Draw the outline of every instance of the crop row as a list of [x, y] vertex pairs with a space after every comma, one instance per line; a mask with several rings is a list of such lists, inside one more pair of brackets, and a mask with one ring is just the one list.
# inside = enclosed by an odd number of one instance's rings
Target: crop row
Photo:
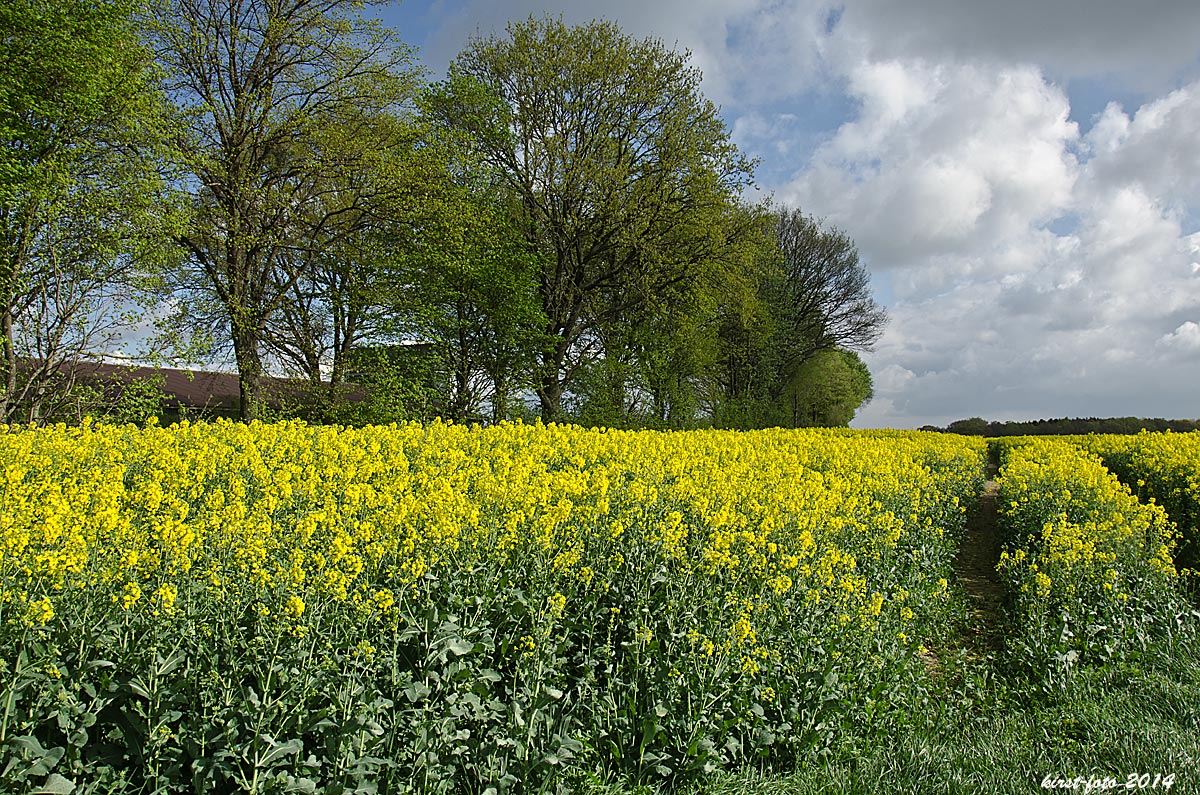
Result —
[[1177, 526], [1180, 534], [1179, 544], [1174, 554], [1179, 568], [1200, 569], [1200, 433], [1142, 433], [1134, 436], [1108, 435], [1092, 435], [1074, 438], [1075, 443], [1099, 456], [1108, 468], [1145, 501], [1152, 501], [1162, 506]]
[[984, 449], [978, 441], [924, 434], [797, 431], [652, 433], [515, 425], [481, 429], [439, 424], [342, 429], [286, 424], [183, 424], [169, 428], [9, 428], [0, 435], [0, 657], [3, 675], [0, 784], [5, 791], [78, 785], [76, 792], [450, 791], [541, 787], [583, 775], [675, 780], [755, 759], [788, 760], [835, 745], [844, 727], [881, 731], [919, 704], [922, 644], [945, 627], [951, 560], [967, 503], [982, 485]]
[[1161, 506], [1141, 502], [1098, 458], [1066, 440], [1025, 439], [1000, 442], [999, 512], [1006, 545], [999, 569], [1013, 599], [1015, 656], [1035, 675], [1062, 673], [1078, 661], [1131, 661], [1165, 639], [1196, 635], [1195, 615], [1181, 597], [1172, 556], [1175, 542], [1173, 526]]

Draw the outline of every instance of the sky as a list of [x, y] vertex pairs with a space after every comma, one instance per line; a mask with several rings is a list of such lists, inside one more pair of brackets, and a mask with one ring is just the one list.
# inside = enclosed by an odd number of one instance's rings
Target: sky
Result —
[[473, 36], [503, 35], [506, 21], [550, 14], [573, 24], [608, 18], [637, 38], [653, 37], [690, 54], [707, 97], [719, 105], [736, 145], [760, 161], [751, 200], [769, 197], [849, 233], [871, 275], [872, 292], [890, 315], [885, 332], [865, 360], [873, 375], [875, 396], [856, 416], [853, 426], [911, 428], [975, 416], [996, 420], [1100, 416], [1200, 418], [1200, 35], [1200, 4], [1194, 0], [848, 0], [593, 0], [585, 4], [536, 0], [407, 0], [377, 12], [417, 53], [435, 80]]

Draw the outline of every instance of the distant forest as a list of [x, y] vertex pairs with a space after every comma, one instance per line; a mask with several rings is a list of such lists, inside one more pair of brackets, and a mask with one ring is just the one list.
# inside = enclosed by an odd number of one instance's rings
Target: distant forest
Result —
[[1077, 418], [1043, 419], [1020, 422], [1011, 421], [1003, 422], [989, 421], [976, 417], [952, 422], [946, 427], [924, 426], [923, 430], [982, 436], [1067, 435], [1076, 435], [1092, 433], [1123, 434], [1136, 434], [1143, 430], [1156, 431], [1188, 432], [1200, 429], [1200, 420], [1125, 417], [1113, 418]]

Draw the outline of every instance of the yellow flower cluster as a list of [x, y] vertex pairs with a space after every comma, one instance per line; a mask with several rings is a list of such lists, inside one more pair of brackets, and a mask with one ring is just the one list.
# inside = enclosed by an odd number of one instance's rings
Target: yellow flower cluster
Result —
[[1028, 439], [1006, 445], [1000, 478], [1000, 507], [1013, 549], [1001, 555], [1000, 569], [1013, 586], [1021, 592], [1056, 605], [1128, 601], [1131, 592], [1147, 575], [1160, 583], [1176, 576], [1171, 556], [1172, 530], [1166, 515], [1157, 505], [1143, 504], [1100, 461], [1067, 440]]
[[1182, 567], [1200, 568], [1200, 431], [1182, 434], [1143, 432], [1137, 435], [1092, 435], [1074, 438], [1075, 443], [1101, 457], [1108, 468], [1145, 500], [1162, 506], [1177, 526], [1181, 537], [1176, 554], [1177, 563]]
[[[146, 611], [165, 619], [198, 604], [242, 606], [297, 626], [319, 621], [324, 605], [340, 605], [392, 624], [405, 606], [421, 602], [424, 584], [441, 573], [531, 567], [543, 573], [540, 601], [549, 617], [561, 615], [580, 593], [603, 594], [623, 578], [661, 570], [675, 582], [705, 580], [735, 594], [724, 631], [703, 627], [692, 643], [703, 657], [717, 650], [761, 661], [767, 652], [754, 646], [759, 605], [789, 600], [847, 618], [849, 624], [869, 631], [890, 615], [907, 622], [924, 599], [943, 600], [946, 582], [921, 559], [927, 541], [961, 525], [962, 506], [982, 481], [984, 449], [980, 440], [914, 432], [768, 431], [619, 432], [552, 425], [503, 424], [492, 428], [414, 424], [356, 429], [284, 424], [184, 423], [169, 427], [0, 427], [0, 611], [29, 623], [49, 622], [60, 603], [108, 604], [113, 611]], [[899, 565], [913, 573], [901, 595], [887, 578]]]

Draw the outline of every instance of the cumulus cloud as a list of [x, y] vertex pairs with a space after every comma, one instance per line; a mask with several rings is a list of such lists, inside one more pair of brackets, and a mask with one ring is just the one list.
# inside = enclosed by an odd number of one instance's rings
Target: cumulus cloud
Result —
[[1193, 321], [1186, 321], [1171, 332], [1159, 338], [1158, 343], [1160, 347], [1178, 350], [1188, 353], [1200, 353], [1200, 325]]
[[1085, 151], [1093, 156], [1090, 165], [1090, 177], [1099, 185], [1116, 186], [1135, 185], [1178, 206], [1200, 200], [1200, 169], [1196, 168], [1196, 131], [1200, 129], [1200, 83], [1194, 83], [1141, 106], [1132, 116], [1116, 103], [1110, 103], [1099, 117], [1084, 141]]
[[989, 72], [976, 67], [893, 61], [884, 64], [862, 63], [851, 71], [849, 89], [862, 105], [858, 117], [844, 124], [781, 192], [784, 198], [805, 207], [814, 207], [853, 236], [876, 267], [907, 267], [944, 254], [961, 258], [1006, 244], [1014, 235], [1050, 222], [1068, 209], [1078, 167], [1072, 149], [1079, 131], [1068, 119], [1069, 105], [1063, 92], [1048, 83], [1034, 66]]
[[1153, 399], [1162, 413], [1180, 416], [1193, 412], [1191, 376], [1167, 366], [1172, 356], [1196, 352], [1198, 328], [1178, 318], [1200, 314], [1199, 235], [1185, 226], [1194, 207], [1200, 165], [1191, 150], [1190, 131], [1197, 129], [1197, 83], [1174, 91], [1128, 114], [1113, 105], [1085, 136], [1071, 120], [1068, 97], [1035, 66], [990, 69], [971, 64], [958, 68], [917, 60], [859, 64], [847, 84], [861, 103], [858, 115], [841, 126], [782, 191], [789, 200], [819, 212], [849, 231], [874, 269], [888, 269], [893, 292], [892, 323], [868, 362], [878, 375], [877, 400], [855, 423], [912, 426], [979, 414], [997, 418], [1099, 413], [1150, 414], [1141, 388], [1155, 385]]

